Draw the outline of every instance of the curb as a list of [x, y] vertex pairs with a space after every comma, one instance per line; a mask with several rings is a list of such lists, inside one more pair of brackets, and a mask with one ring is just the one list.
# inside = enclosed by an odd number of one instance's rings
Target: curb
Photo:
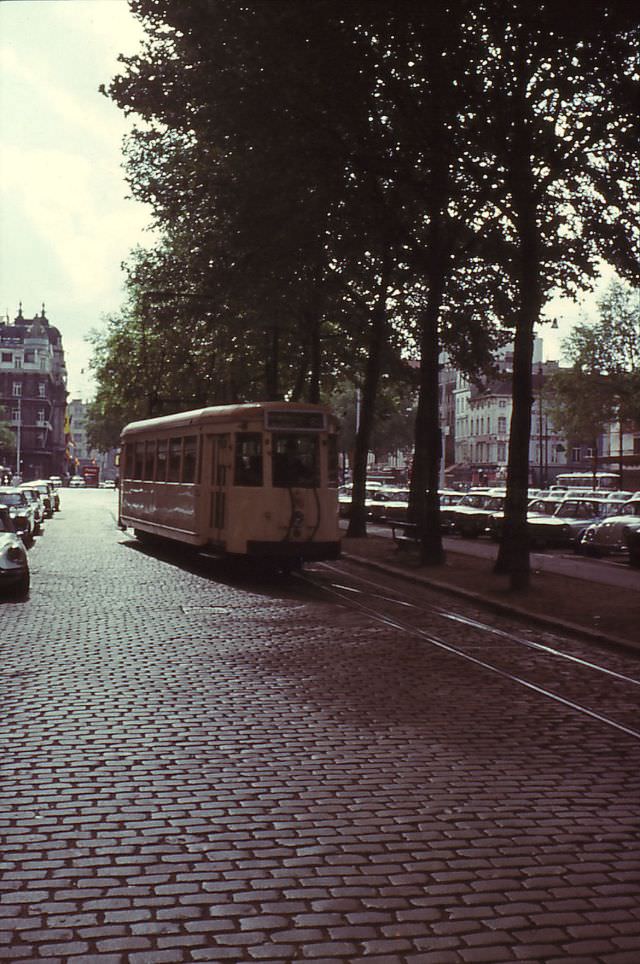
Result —
[[342, 550], [342, 557], [357, 564], [401, 578], [432, 589], [436, 589], [464, 599], [502, 615], [506, 615], [557, 631], [581, 637], [604, 646], [629, 650], [635, 653], [640, 652], [640, 643], [635, 643], [631, 640], [609, 635], [568, 621], [537, 614], [529, 610], [490, 599], [480, 594], [421, 575], [417, 575], [398, 568], [349, 553]]

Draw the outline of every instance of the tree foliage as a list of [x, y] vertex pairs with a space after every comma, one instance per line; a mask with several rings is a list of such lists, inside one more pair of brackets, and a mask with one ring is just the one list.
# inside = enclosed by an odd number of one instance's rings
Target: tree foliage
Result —
[[170, 407], [243, 398], [326, 398], [346, 376], [362, 386], [361, 423], [355, 447], [356, 479], [351, 534], [363, 534], [366, 461], [384, 380], [399, 370], [402, 353], [412, 346], [421, 364], [415, 435], [414, 500], [422, 537], [422, 562], [442, 561], [437, 491], [440, 450], [437, 373], [443, 347], [470, 374], [485, 366], [492, 347], [507, 335], [515, 340], [514, 398], [504, 539], [500, 561], [516, 589], [528, 583], [526, 520], [533, 332], [548, 297], [559, 292], [573, 296], [591, 283], [602, 255], [631, 279], [638, 264], [638, 21], [620, 0], [578, 4], [578, 11], [531, 0], [459, 0], [431, 5], [412, 0], [396, 5], [376, 0], [318, 0], [300, 5], [286, 0], [191, 0], [130, 0], [148, 36], [141, 53], [126, 59], [107, 91], [121, 108], [141, 118], [126, 148], [131, 191], [152, 205], [161, 240], [153, 251], [136, 254], [129, 267], [129, 306], [95, 341], [99, 391], [94, 410], [96, 428], [131, 411], [156, 414]]

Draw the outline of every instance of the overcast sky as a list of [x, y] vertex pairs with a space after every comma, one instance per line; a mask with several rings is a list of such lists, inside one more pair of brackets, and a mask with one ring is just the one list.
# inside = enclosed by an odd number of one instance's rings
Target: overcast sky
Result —
[[[118, 72], [117, 55], [136, 51], [142, 32], [124, 0], [0, 0], [0, 313], [15, 317], [20, 301], [26, 318], [40, 312], [43, 301], [49, 321], [61, 330], [66, 354], [70, 397], [90, 397], [93, 385], [87, 366], [90, 350], [85, 338], [91, 329], [102, 327], [104, 317], [118, 311], [123, 301], [121, 264], [135, 245], [152, 241], [144, 231], [149, 222], [149, 211], [129, 198], [122, 165], [122, 139], [129, 125], [119, 108], [97, 91]], [[578, 319], [593, 317], [592, 298], [581, 308], [560, 301], [547, 306], [547, 315], [560, 317], [559, 331], [542, 330], [546, 358], [559, 358], [559, 343]]]
[[102, 327], [102, 317], [118, 310], [123, 301], [121, 263], [136, 244], [151, 240], [143, 231], [149, 220], [148, 209], [129, 199], [122, 166], [122, 139], [128, 124], [121, 111], [98, 91], [99, 84], [108, 83], [118, 69], [117, 54], [134, 52], [142, 32], [124, 0], [0, 0], [0, 313], [14, 319], [21, 300], [26, 318], [40, 312], [43, 301], [48, 318], [62, 333], [68, 368], [70, 397], [87, 397], [92, 390], [87, 365], [90, 349], [84, 338], [92, 328]]

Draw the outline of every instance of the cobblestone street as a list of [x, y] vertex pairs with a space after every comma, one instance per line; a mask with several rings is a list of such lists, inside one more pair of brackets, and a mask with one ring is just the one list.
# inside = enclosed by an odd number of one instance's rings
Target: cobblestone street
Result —
[[[162, 962], [339, 962], [367, 960], [371, 964], [447, 964], [451, 962], [513, 962], [637, 964], [640, 954], [640, 741], [435, 648], [286, 579], [264, 579], [234, 573], [226, 563], [148, 551], [116, 526], [116, 496], [111, 491], [62, 491], [62, 509], [30, 552], [32, 590], [28, 601], [0, 603], [0, 688], [2, 699], [0, 814], [0, 960], [150, 964]], [[640, 664], [629, 661], [633, 676], [640, 677]]]

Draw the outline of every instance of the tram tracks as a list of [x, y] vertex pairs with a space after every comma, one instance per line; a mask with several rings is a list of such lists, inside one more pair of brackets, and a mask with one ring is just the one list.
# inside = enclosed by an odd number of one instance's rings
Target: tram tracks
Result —
[[543, 699], [553, 701], [573, 713], [589, 718], [599, 725], [612, 728], [635, 740], [640, 740], [640, 664], [631, 656], [603, 652], [595, 660], [586, 645], [556, 637], [544, 642], [528, 638], [524, 633], [492, 625], [464, 612], [463, 608], [447, 609], [428, 600], [433, 591], [422, 587], [414, 588], [411, 593], [394, 585], [395, 576], [383, 583], [353, 572], [346, 566], [326, 563], [302, 578], [307, 583], [342, 605], [374, 621], [457, 657], [532, 693]]

